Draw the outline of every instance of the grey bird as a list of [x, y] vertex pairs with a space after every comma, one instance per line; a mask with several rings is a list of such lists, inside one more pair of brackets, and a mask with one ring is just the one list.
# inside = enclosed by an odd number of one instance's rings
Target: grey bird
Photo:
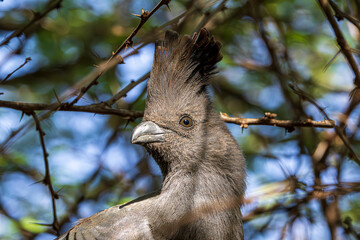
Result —
[[157, 192], [144, 196], [126, 204], [112, 207], [81, 221], [58, 239], [154, 239], [158, 240], [173, 239], [203, 240], [208, 239], [244, 239], [242, 221], [241, 206], [245, 189], [245, 160], [239, 147], [213, 106], [207, 90], [210, 77], [216, 69], [216, 63], [222, 59], [220, 52], [221, 44], [217, 41], [203, 28], [191, 37], [186, 35], [181, 38], [175, 31], [167, 31], [163, 40], [155, 44], [155, 57], [148, 83], [146, 105], [143, 120], [133, 131], [131, 143], [143, 145], [154, 158], [161, 170], [164, 178], [161, 189]]

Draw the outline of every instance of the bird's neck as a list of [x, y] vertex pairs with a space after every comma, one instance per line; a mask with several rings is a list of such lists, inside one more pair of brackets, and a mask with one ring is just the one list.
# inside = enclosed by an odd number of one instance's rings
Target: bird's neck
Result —
[[165, 174], [161, 192], [165, 194], [173, 194], [178, 197], [190, 200], [192, 198], [196, 198], [201, 199], [201, 201], [207, 204], [232, 199], [238, 199], [242, 197], [244, 189], [243, 179], [244, 177], [241, 171], [237, 171], [237, 166], [231, 167], [230, 165], [228, 168], [234, 171], [226, 171], [226, 169], [220, 169], [219, 166], [215, 166], [203, 163], [195, 166], [174, 166], [168, 165], [166, 170], [162, 170]]
[[[243, 239], [243, 233], [241, 219], [242, 217], [240, 209], [242, 201], [242, 190], [238, 189], [234, 190], [234, 186], [229, 183], [230, 179], [237, 176], [223, 176], [215, 169], [207, 169], [200, 167], [196, 172], [190, 172], [183, 169], [179, 169], [175, 171], [169, 171], [164, 180], [161, 192], [158, 200], [157, 211], [162, 218], [165, 225], [159, 228], [167, 230], [162, 235], [169, 234], [170, 238], [179, 239], [208, 239], [211, 235], [215, 239]], [[175, 234], [179, 230], [179, 237]], [[243, 186], [239, 182], [238, 186]], [[214, 231], [214, 227], [219, 229]]]

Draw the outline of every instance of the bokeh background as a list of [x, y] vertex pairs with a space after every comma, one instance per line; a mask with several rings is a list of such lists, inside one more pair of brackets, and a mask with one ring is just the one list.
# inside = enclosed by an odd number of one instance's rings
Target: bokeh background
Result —
[[[75, 105], [88, 105], [106, 101], [130, 83], [139, 79], [150, 70], [153, 59], [154, 41], [161, 38], [167, 29], [173, 29], [182, 34], [191, 34], [204, 26], [222, 43], [223, 60], [218, 65], [218, 73], [213, 77], [210, 92], [217, 110], [234, 117], [261, 118], [267, 112], [276, 113], [278, 119], [295, 121], [310, 119], [321, 121], [327, 118], [334, 120], [338, 127], [339, 134], [333, 129], [296, 127], [286, 129], [273, 126], [250, 126], [246, 128], [233, 124], [227, 124], [246, 156], [248, 169], [246, 203], [243, 207], [246, 239], [359, 239], [360, 221], [360, 168], [358, 159], [360, 154], [360, 112], [355, 97], [349, 101], [349, 94], [354, 88], [355, 73], [340, 50], [333, 30], [318, 1], [310, 0], [254, 0], [242, 1], [175, 0], [155, 12], [121, 53], [125, 63], [109, 68]], [[143, 148], [130, 143], [131, 131], [142, 119], [81, 112], [53, 111], [36, 111], [43, 131], [47, 151], [51, 182], [55, 192], [51, 195], [43, 181], [46, 174], [42, 147], [32, 116], [21, 111], [3, 107], [0, 103], [0, 239], [51, 239], [55, 238], [52, 198], [58, 194], [59, 198], [55, 200], [58, 226], [62, 233], [74, 222], [116, 204], [123, 203], [159, 188], [162, 180], [159, 168]], [[54, 0], [2, 0], [0, 6], [0, 100], [33, 103], [55, 103], [58, 96], [62, 102], [70, 102], [77, 96], [69, 95], [89, 83], [89, 74], [108, 58], [133, 31], [141, 19], [131, 14], [141, 14], [142, 9], [150, 11], [159, 2], [151, 0], [130, 1], [126, 0]], [[353, 0], [327, 2], [332, 14], [346, 40], [353, 58], [358, 61], [360, 2]], [[146, 80], [135, 86], [112, 107], [143, 112], [146, 95]], [[38, 19], [6, 42], [7, 37], [28, 24], [34, 18]]]

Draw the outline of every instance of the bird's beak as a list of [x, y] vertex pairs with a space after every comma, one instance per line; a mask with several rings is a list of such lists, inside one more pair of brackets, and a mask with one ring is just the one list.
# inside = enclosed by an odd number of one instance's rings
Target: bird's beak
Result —
[[153, 122], [149, 121], [145, 121], [147, 122], [143, 122], [136, 126], [132, 133], [131, 140], [132, 144], [141, 144], [159, 142], [164, 142], [165, 140], [165, 135], [167, 132], [167, 130], [163, 129]]

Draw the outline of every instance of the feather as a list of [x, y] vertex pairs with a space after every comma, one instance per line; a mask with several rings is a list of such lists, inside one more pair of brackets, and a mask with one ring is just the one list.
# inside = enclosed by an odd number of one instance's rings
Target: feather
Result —
[[[208, 83], [209, 76], [215, 73], [216, 65], [222, 58], [220, 51], [222, 45], [212, 37], [210, 37], [208, 31], [203, 27], [198, 34], [195, 33], [192, 37], [185, 35], [180, 40], [178, 33], [170, 30], [166, 31], [164, 39], [161, 41], [157, 41], [155, 45], [155, 51], [154, 62], [152, 70], [152, 76], [149, 81], [148, 91], [152, 94], [156, 92], [155, 88], [160, 88], [164, 90], [168, 90], [172, 89], [177, 90], [186, 88], [185, 85], [190, 85], [195, 88], [196, 92], [200, 93], [204, 92]], [[158, 92], [159, 94], [163, 94], [163, 92]]]

